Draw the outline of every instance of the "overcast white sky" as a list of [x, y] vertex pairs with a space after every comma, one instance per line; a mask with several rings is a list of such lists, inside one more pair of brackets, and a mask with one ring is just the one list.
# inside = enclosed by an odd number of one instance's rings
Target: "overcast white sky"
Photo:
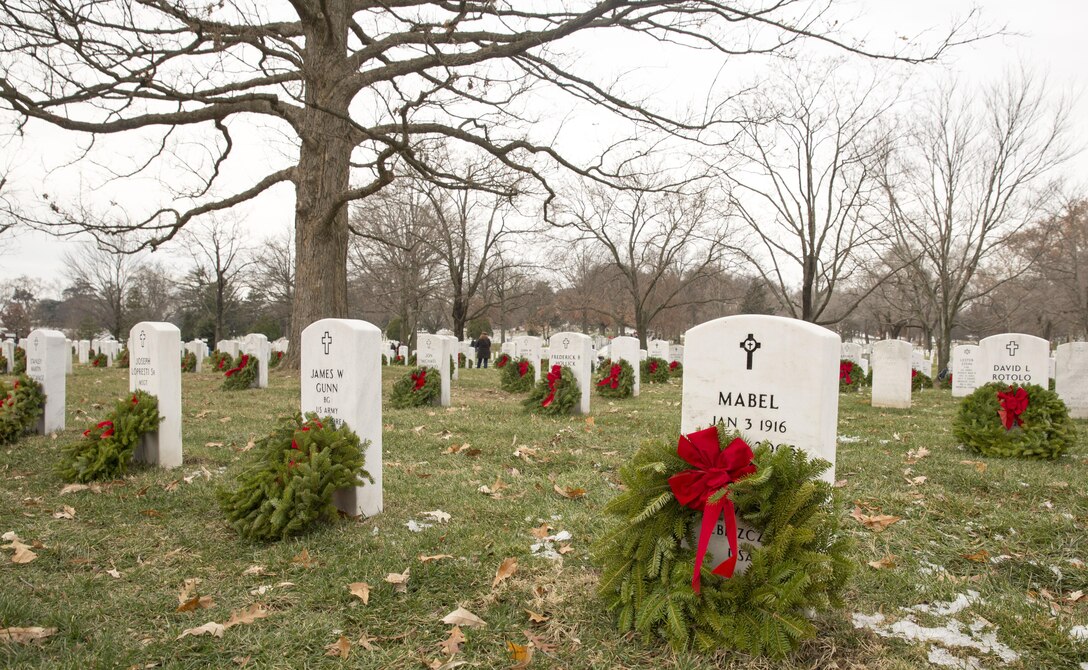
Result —
[[[1075, 119], [1088, 119], [1085, 66], [1088, 61], [1088, 40], [1083, 40], [1083, 27], [1088, 24], [1088, 0], [979, 0], [987, 22], [1015, 34], [964, 47], [951, 54], [941, 66], [925, 66], [913, 72], [914, 83], [923, 85], [954, 71], [966, 81], [984, 81], [1000, 77], [1003, 71], [1023, 65], [1048, 76], [1054, 96], [1071, 95], [1077, 96]], [[12, 190], [17, 197], [45, 191], [56, 197], [74, 198], [84, 191], [91, 200], [101, 191], [93, 166], [64, 166], [71, 156], [78, 137], [36, 124], [25, 137], [0, 144], [0, 166], [11, 171]], [[970, 8], [968, 0], [859, 0], [835, 4], [853, 18], [848, 33], [872, 36], [873, 43], [893, 43], [897, 36], [941, 31]], [[700, 56], [693, 53], [630, 71], [638, 59], [627, 49], [594, 43], [583, 48], [603, 72], [628, 72], [624, 81], [656, 96], [683, 102], [687, 90], [701, 85], [716, 72], [698, 66]], [[26, 275], [63, 286], [64, 269], [61, 256], [75, 243], [35, 232], [22, 233], [0, 245], [0, 281]], [[280, 187], [238, 212], [256, 240], [291, 229], [294, 198], [289, 188]], [[266, 130], [251, 130], [247, 136], [241, 127], [234, 126], [236, 146], [250, 146], [238, 159], [240, 165], [252, 164], [255, 170], [237, 170], [235, 178], [245, 183], [268, 170], [268, 165], [283, 160], [284, 139]], [[178, 177], [166, 170], [114, 189], [109, 196], [136, 211], [148, 206], [147, 196], [156, 192], [155, 180], [172, 181]], [[602, 137], [612, 125], [590, 115], [572, 119], [544, 113], [541, 120], [552, 123], [563, 118], [572, 137]], [[741, 83], [757, 75], [763, 63], [748, 57], [729, 62], [725, 81]], [[120, 165], [131, 158], [132, 138], [107, 139], [110, 161]], [[1088, 151], [1067, 165], [1067, 177], [1076, 184], [1088, 184]], [[1077, 138], [1083, 142], [1088, 134], [1077, 128]]]

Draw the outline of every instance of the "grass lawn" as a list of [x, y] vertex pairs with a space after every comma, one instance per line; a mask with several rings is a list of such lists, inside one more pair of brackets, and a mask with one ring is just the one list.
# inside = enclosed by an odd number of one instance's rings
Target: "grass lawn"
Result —
[[[244, 451], [249, 440], [298, 407], [299, 379], [274, 370], [267, 391], [222, 392], [220, 374], [183, 374], [185, 465], [175, 470], [138, 469], [126, 479], [66, 495], [54, 471], [61, 445], [76, 438], [127, 390], [127, 371], [77, 368], [68, 381], [67, 430], [0, 448], [0, 530], [43, 545], [31, 563], [13, 564], [11, 549], [0, 550], [0, 627], [53, 626], [59, 631], [39, 644], [0, 643], [0, 666], [24, 668], [436, 668], [451, 658], [442, 648], [452, 629], [440, 619], [462, 605], [487, 623], [486, 627], [461, 628], [466, 639], [449, 667], [507, 668], [515, 664], [507, 645], [534, 642], [531, 668], [835, 668], [900, 669], [929, 667], [931, 660], [984, 668], [1088, 668], [1088, 641], [1072, 641], [1069, 628], [1088, 623], [1088, 422], [1079, 422], [1078, 446], [1054, 463], [986, 459], [968, 454], [954, 444], [949, 427], [957, 405], [947, 391], [923, 391], [909, 411], [873, 410], [865, 393], [841, 396], [838, 467], [846, 529], [856, 538], [857, 573], [847, 596], [848, 608], [819, 620], [820, 635], [782, 662], [730, 654], [675, 654], [655, 641], [620, 635], [595, 594], [598, 573], [587, 552], [609, 523], [600, 510], [617, 491], [617, 469], [646, 439], [675, 441], [679, 427], [680, 385], [644, 385], [639, 399], [609, 402], [594, 398], [593, 418], [542, 419], [522, 412], [519, 399], [499, 390], [496, 370], [463, 370], [449, 409], [384, 410], [385, 513], [363, 520], [344, 519], [297, 539], [268, 545], [239, 540], [225, 523], [214, 498], [216, 487], [229, 486], [254, 453]], [[920, 636], [939, 629], [991, 637], [1014, 653], [1004, 661], [991, 651], [958, 647], [943, 653], [923, 642], [885, 636], [854, 624], [878, 613], [886, 633], [896, 621]], [[221, 637], [179, 635], [208, 621], [222, 622], [258, 602], [269, 616], [225, 631]], [[571, 534], [560, 558], [536, 557], [530, 549], [543, 525]], [[190, 578], [202, 580], [189, 595], [209, 595], [214, 607], [178, 613], [179, 593]], [[863, 514], [899, 516], [901, 520], [878, 534], [848, 516], [856, 506]], [[512, 556], [518, 560], [515, 574], [493, 587], [499, 565]], [[406, 592], [399, 593], [385, 576], [410, 570]], [[349, 583], [369, 583], [369, 604], [349, 592]], [[346, 659], [326, 652], [342, 635], [349, 646]], [[965, 595], [971, 604], [956, 614], [940, 607]], [[385, 396], [404, 368], [384, 368]], [[583, 497], [565, 498], [555, 489], [585, 489]], [[448, 512], [448, 522], [435, 522], [425, 512]]]

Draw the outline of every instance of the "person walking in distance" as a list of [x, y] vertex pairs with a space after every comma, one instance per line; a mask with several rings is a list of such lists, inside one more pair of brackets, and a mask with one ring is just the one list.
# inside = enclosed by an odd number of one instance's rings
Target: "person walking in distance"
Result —
[[487, 368], [490, 355], [491, 341], [486, 332], [482, 332], [477, 340], [473, 344], [476, 351], [476, 368]]

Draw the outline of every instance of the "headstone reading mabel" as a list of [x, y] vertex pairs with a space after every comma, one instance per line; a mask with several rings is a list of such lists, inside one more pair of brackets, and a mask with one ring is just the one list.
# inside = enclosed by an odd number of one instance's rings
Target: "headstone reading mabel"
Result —
[[438, 405], [445, 407], [450, 406], [451, 400], [450, 367], [449, 362], [450, 358], [449, 341], [446, 337], [441, 335], [419, 334], [417, 338], [417, 366], [435, 368], [439, 371], [441, 383], [441, 391]]
[[912, 367], [911, 363], [912, 348], [910, 343], [900, 340], [883, 340], [874, 343], [870, 360], [872, 371], [872, 396], [871, 403], [873, 407], [909, 409], [911, 405]]
[[302, 413], [315, 412], [320, 416], [331, 416], [339, 423], [346, 424], [364, 443], [365, 468], [375, 481], [364, 486], [340, 490], [334, 494], [334, 502], [338, 509], [352, 516], [378, 514], [383, 510], [381, 376], [382, 334], [379, 328], [365, 321], [342, 319], [324, 319], [312, 323], [303, 331], [300, 368]]
[[980, 370], [980, 350], [978, 345], [958, 345], [952, 349], [951, 373], [952, 377], [951, 393], [953, 397], [965, 397], [973, 392], [979, 386]]
[[129, 391], [141, 390], [157, 397], [159, 414], [163, 418], [158, 430], [145, 435], [134, 453], [134, 460], [154, 464], [166, 468], [179, 467], [182, 463], [181, 381], [180, 365], [181, 345], [180, 331], [174, 324], [155, 322], [140, 322], [130, 330], [129, 343], [130, 356], [129, 379]]
[[610, 352], [613, 360], [616, 361], [622, 360], [627, 362], [633, 367], [633, 396], [638, 397], [640, 393], [640, 385], [641, 353], [639, 339], [628, 336], [620, 336], [612, 339]]
[[578, 413], [585, 415], [590, 413], [590, 400], [592, 380], [592, 361], [594, 357], [591, 338], [584, 334], [572, 332], [560, 332], [552, 335], [548, 342], [549, 358], [546, 373], [554, 365], [569, 366], [578, 382], [581, 395]]
[[[682, 386], [681, 433], [686, 434], [717, 424], [720, 429], [738, 432], [751, 443], [769, 440], [776, 449], [791, 446], [832, 463], [822, 478], [833, 484], [835, 477], [840, 339], [834, 332], [807, 322], [782, 317], [759, 315], [739, 315], [709, 321], [687, 331], [685, 341], [687, 362]], [[724, 522], [719, 523], [709, 545], [716, 563], [730, 556]], [[741, 542], [760, 546], [761, 532], [738, 521], [738, 535]], [[739, 550], [736, 571], [743, 572], [751, 562], [747, 551]]]
[[43, 416], [38, 421], [37, 430], [38, 434], [46, 434], [65, 428], [66, 378], [66, 359], [71, 359], [64, 335], [57, 330], [38, 329], [31, 332], [27, 340], [26, 357], [26, 371], [28, 376], [41, 384], [46, 397]]
[[981, 379], [981, 383], [996, 382], [1007, 384], [1036, 384], [1046, 388], [1048, 384], [1049, 352], [1049, 341], [1030, 335], [1014, 333], [1006, 333], [982, 339], [979, 344], [985, 366]]
[[1056, 365], [1055, 388], [1057, 393], [1067, 406], [1071, 417], [1084, 419], [1088, 417], [1088, 342], [1074, 342], [1057, 346], [1056, 352]]

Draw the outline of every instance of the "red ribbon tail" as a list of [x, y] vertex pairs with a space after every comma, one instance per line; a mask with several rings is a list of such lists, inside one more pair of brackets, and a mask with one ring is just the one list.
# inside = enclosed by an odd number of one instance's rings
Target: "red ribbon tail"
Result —
[[709, 503], [705, 505], [699, 533], [692, 582], [692, 588], [696, 594], [700, 594], [701, 570], [702, 566], [714, 528], [727, 500], [723, 499], [717, 503]]
[[729, 579], [733, 576], [739, 553], [738, 546], [738, 532], [735, 515], [735, 510], [733, 502], [729, 498], [724, 498], [724, 511], [726, 527], [731, 556], [712, 570], [713, 574], [719, 575]]

